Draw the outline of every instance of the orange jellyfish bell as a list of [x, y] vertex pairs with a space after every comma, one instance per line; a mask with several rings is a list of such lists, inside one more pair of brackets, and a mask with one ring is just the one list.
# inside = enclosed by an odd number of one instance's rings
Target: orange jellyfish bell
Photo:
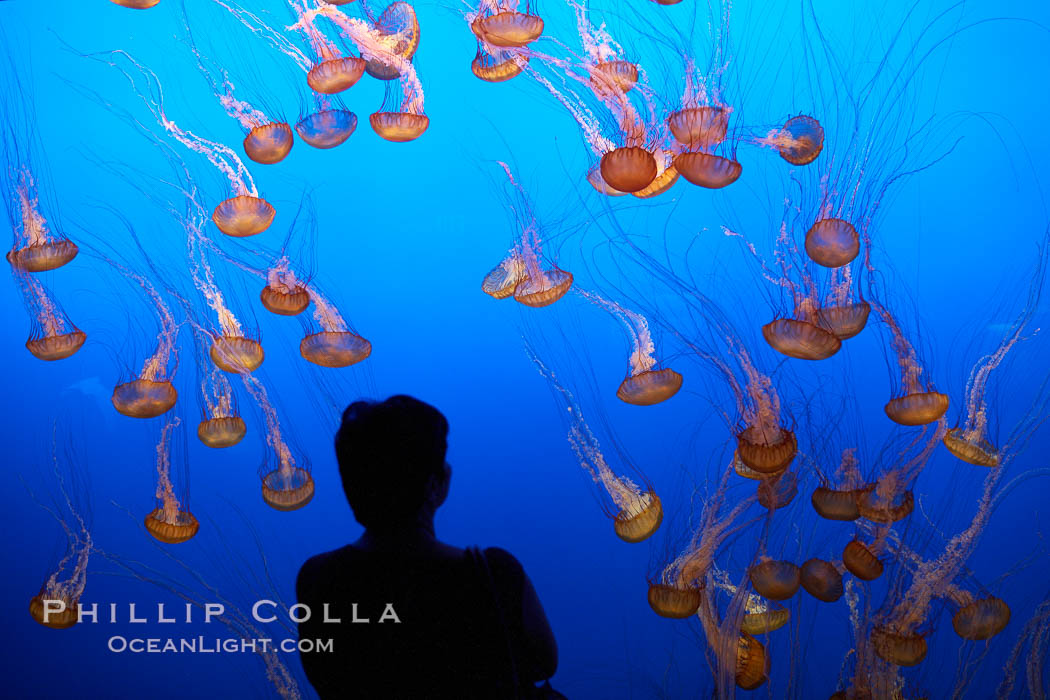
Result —
[[836, 218], [825, 218], [817, 221], [808, 231], [805, 238], [805, 250], [813, 261], [823, 266], [831, 268], [841, 267], [850, 263], [858, 256], [860, 244], [859, 236], [853, 225], [844, 220]]
[[992, 596], [985, 598], [979, 599], [963, 607], [954, 614], [952, 622], [955, 631], [961, 638], [976, 641], [989, 639], [1003, 631], [1010, 620], [1011, 614], [1009, 606], [1001, 599]]
[[224, 448], [238, 444], [246, 434], [246, 424], [240, 416], [221, 416], [204, 420], [199, 423], [197, 432], [200, 440], [204, 445], [214, 448]]
[[857, 504], [858, 490], [835, 490], [822, 486], [815, 489], [811, 497], [811, 503], [819, 516], [829, 520], [842, 521], [852, 521], [860, 518], [860, 512]]
[[300, 353], [303, 358], [319, 366], [335, 368], [347, 367], [366, 359], [371, 353], [372, 347], [370, 342], [364, 338], [349, 331], [322, 331], [305, 336], [300, 343]]
[[118, 412], [126, 416], [138, 418], [152, 418], [163, 414], [173, 407], [177, 399], [177, 392], [170, 381], [155, 381], [139, 378], [132, 381], [116, 385], [110, 400]]
[[357, 125], [357, 118], [355, 114], [347, 110], [337, 109], [319, 111], [304, 117], [297, 123], [295, 128], [301, 139], [314, 148], [323, 149], [333, 148], [345, 142], [355, 130]]
[[507, 81], [521, 74], [523, 70], [522, 63], [528, 63], [528, 56], [519, 56], [502, 52], [497, 56], [490, 54], [479, 45], [476, 55], [471, 64], [471, 70], [476, 77], [487, 82], [497, 83]]
[[786, 142], [778, 146], [778, 152], [783, 159], [794, 165], [800, 166], [808, 164], [814, 161], [822, 151], [824, 140], [824, 130], [819, 121], [812, 117], [805, 115], [799, 115], [788, 120], [781, 130], [781, 140]]
[[278, 315], [293, 316], [302, 313], [310, 305], [310, 294], [305, 286], [298, 284], [291, 288], [279, 288], [266, 284], [260, 294], [260, 301], [266, 309]]
[[820, 559], [815, 558], [806, 561], [802, 566], [800, 579], [802, 588], [819, 600], [830, 603], [839, 600], [844, 592], [841, 574], [831, 563]]
[[711, 189], [721, 189], [735, 182], [739, 177], [743, 169], [739, 162], [720, 156], [699, 152], [684, 152], [675, 157], [674, 165], [679, 174], [692, 184]]
[[841, 340], [849, 339], [859, 334], [865, 328], [871, 308], [867, 302], [862, 301], [857, 303], [820, 308], [816, 310], [817, 324], [821, 327], [829, 331]]
[[786, 468], [793, 460], [797, 452], [797, 441], [793, 432], [782, 428], [778, 428], [778, 433], [772, 441], [767, 442], [756, 428], [750, 426], [738, 434], [737, 457], [748, 467], [763, 474], [773, 474]]
[[573, 274], [556, 268], [543, 271], [542, 279], [534, 279], [530, 276], [523, 278], [515, 287], [513, 296], [515, 300], [530, 307], [539, 308], [553, 304], [565, 295], [571, 287], [573, 282]]
[[485, 43], [493, 46], [505, 48], [523, 47], [540, 37], [544, 28], [544, 22], [539, 16], [513, 11], [504, 11], [493, 15], [482, 16], [478, 15], [471, 24], [471, 28], [475, 35]]
[[690, 617], [696, 614], [701, 604], [701, 587], [681, 587], [664, 584], [650, 583], [647, 597], [649, 605], [656, 614], [662, 617], [672, 619], [682, 619]]
[[83, 345], [86, 339], [86, 332], [76, 329], [68, 333], [38, 337], [32, 337], [26, 341], [25, 345], [28, 351], [39, 359], [46, 361], [55, 361], [68, 358], [75, 354]]
[[70, 240], [64, 238], [60, 238], [29, 245], [21, 248], [14, 248], [8, 252], [6, 256], [9, 263], [17, 269], [27, 272], [39, 272], [53, 270], [63, 266], [75, 258], [78, 252], [78, 246]]
[[682, 375], [669, 368], [657, 370], [648, 370], [628, 377], [622, 381], [616, 393], [618, 398], [627, 403], [642, 406], [654, 405], [670, 398], [678, 392], [682, 385]]
[[259, 234], [266, 230], [272, 223], [276, 213], [274, 207], [264, 199], [248, 195], [240, 195], [224, 200], [213, 210], [212, 219], [221, 232], [232, 237], [246, 237]]
[[289, 153], [294, 143], [293, 131], [288, 124], [277, 122], [254, 127], [248, 133], [243, 142], [244, 149], [249, 158], [260, 164], [274, 164], [283, 160]]
[[628, 543], [639, 543], [649, 538], [659, 527], [662, 521], [663, 513], [661, 501], [655, 493], [650, 490], [640, 498], [641, 507], [622, 510], [614, 516], [614, 531], [619, 538]]
[[[157, 508], [147, 515], [144, 522], [147, 532], [160, 542], [168, 544], [178, 544], [188, 541], [196, 535], [199, 529], [199, 523], [195, 516], [187, 511], [178, 511], [176, 517], [167, 519], [162, 508]], [[176, 522], [167, 522], [172, 519]]]
[[961, 428], [956, 427], [948, 430], [943, 439], [944, 444], [951, 453], [965, 462], [978, 466], [993, 468], [998, 466], [1000, 460], [998, 452], [994, 446], [984, 438], [978, 438], [968, 439]]
[[843, 553], [843, 563], [847, 570], [859, 579], [866, 581], [876, 580], [883, 572], [884, 566], [867, 545], [858, 540], [853, 540], [845, 546]]
[[[68, 629], [79, 622], [79, 603], [62, 594], [48, 595], [46, 599], [43, 589], [40, 594], [33, 597], [30, 602], [29, 609], [30, 614], [37, 623], [52, 629]], [[49, 611], [45, 622], [45, 600], [60, 600], [65, 604], [65, 608], [61, 612]]]
[[[376, 29], [382, 39], [392, 43], [390, 53], [410, 61], [419, 46], [420, 38], [420, 28], [414, 8], [408, 3], [399, 0], [390, 4], [381, 14], [376, 23]], [[401, 76], [400, 67], [377, 58], [373, 58], [366, 61], [365, 71], [373, 78], [387, 81], [396, 79]]]
[[790, 598], [797, 592], [801, 582], [801, 572], [798, 566], [791, 562], [785, 561], [767, 560], [749, 568], [748, 575], [753, 587], [759, 594], [768, 599], [781, 601]]
[[600, 90], [612, 87], [621, 93], [625, 93], [631, 90], [637, 82], [639, 75], [638, 66], [631, 62], [620, 60], [609, 60], [599, 62], [591, 68], [591, 81]]
[[336, 94], [349, 88], [356, 84], [363, 74], [365, 69], [365, 60], [359, 57], [350, 56], [326, 60], [312, 67], [307, 74], [307, 81], [310, 87], [316, 92], [328, 95]]
[[724, 108], [716, 106], [701, 106], [681, 109], [670, 114], [667, 118], [667, 123], [676, 141], [691, 151], [706, 150], [718, 145], [725, 139], [728, 126], [728, 113]]
[[734, 680], [739, 687], [745, 690], [753, 690], [759, 687], [768, 680], [768, 659], [764, 645], [751, 635], [745, 633], [738, 638], [735, 675]]
[[123, 7], [134, 9], [148, 9], [157, 5], [161, 0], [109, 0], [113, 3]]
[[654, 155], [658, 166], [658, 174], [650, 184], [641, 190], [631, 193], [635, 197], [646, 199], [662, 194], [671, 188], [679, 178], [679, 173], [673, 164], [674, 156], [669, 151], [657, 150]]
[[889, 663], [906, 667], [915, 666], [925, 658], [927, 651], [927, 644], [924, 638], [918, 635], [907, 633], [899, 633], [886, 626], [875, 626], [871, 633], [870, 640], [876, 655]]
[[498, 300], [509, 298], [513, 295], [515, 289], [520, 282], [527, 277], [527, 273], [519, 258], [512, 256], [505, 260], [487, 274], [482, 283], [482, 291]]
[[427, 129], [429, 125], [429, 119], [426, 115], [400, 112], [378, 112], [370, 115], [370, 124], [377, 135], [386, 140], [394, 142], [406, 142], [414, 140], [421, 136]]
[[315, 488], [311, 474], [298, 466], [289, 471], [278, 468], [265, 475], [262, 480], [262, 495], [264, 502], [279, 511], [294, 511], [307, 505], [313, 499]]
[[821, 360], [833, 356], [841, 347], [841, 340], [828, 330], [806, 321], [783, 318], [770, 322], [762, 327], [762, 334], [769, 345], [779, 352], [789, 357], [808, 360]]
[[750, 613], [745, 614], [741, 621], [741, 632], [752, 635], [762, 635], [770, 633], [784, 627], [790, 620], [790, 610], [786, 608], [772, 608], [762, 612]]
[[785, 507], [792, 502], [798, 491], [798, 478], [793, 472], [785, 471], [762, 478], [757, 488], [757, 498], [760, 504], [769, 510], [773, 510]]
[[231, 373], [252, 372], [261, 365], [265, 357], [263, 349], [259, 342], [242, 336], [223, 335], [215, 337], [210, 348], [210, 356], [214, 364], [222, 370]]
[[884, 407], [885, 412], [890, 419], [899, 424], [909, 426], [925, 425], [939, 420], [945, 413], [949, 406], [949, 398], [945, 395], [934, 391], [913, 393], [892, 399]]
[[649, 186], [658, 175], [658, 166], [654, 154], [643, 148], [635, 146], [628, 146], [615, 149], [604, 154], [600, 162], [600, 171], [602, 178], [608, 185], [621, 192], [630, 193], [642, 190]]
[[861, 517], [873, 522], [887, 524], [899, 521], [911, 514], [914, 508], [914, 495], [910, 490], [894, 495], [889, 499], [884, 501], [879, 497], [876, 488], [866, 488], [858, 493], [857, 502]]
[[612, 187], [603, 179], [599, 165], [596, 165], [587, 172], [587, 180], [595, 190], [602, 194], [614, 197], [625, 196], [630, 193], [620, 191]]

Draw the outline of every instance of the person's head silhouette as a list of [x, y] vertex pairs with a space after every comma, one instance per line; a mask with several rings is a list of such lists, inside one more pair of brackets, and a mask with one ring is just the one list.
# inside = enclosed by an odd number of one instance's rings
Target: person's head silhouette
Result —
[[422, 528], [432, 530], [433, 514], [446, 498], [452, 472], [446, 461], [448, 422], [442, 413], [432, 406], [407, 395], [395, 395], [381, 402], [357, 401], [346, 407], [335, 440], [335, 449], [344, 490], [356, 520], [370, 532], [399, 531]]

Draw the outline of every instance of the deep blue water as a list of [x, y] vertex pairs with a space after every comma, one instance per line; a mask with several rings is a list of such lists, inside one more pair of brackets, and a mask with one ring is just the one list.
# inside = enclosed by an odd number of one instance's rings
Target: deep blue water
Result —
[[[735, 411], [723, 383], [661, 324], [689, 333], [702, 326], [675, 316], [675, 296], [606, 238], [619, 229], [684, 272], [726, 312], [761, 371], [773, 376], [804, 455], [799, 497], [773, 519], [766, 544], [774, 558], [836, 558], [853, 525], [819, 520], [807, 501], [818, 480], [810, 464], [832, 473], [841, 449], [857, 444], [866, 474], [874, 474], [915, 431], [891, 425], [881, 409], [891, 391], [886, 334], [875, 321], [833, 358], [814, 365], [780, 357], [763, 342], [759, 327], [784, 310], [749, 253], [721, 227], [740, 231], [769, 259], [793, 169], [771, 150], [741, 144], [742, 178], [724, 191], [709, 191], [681, 181], [658, 199], [603, 199], [582, 179], [592, 160], [570, 115], [526, 75], [504, 84], [482, 83], [468, 71], [476, 45], [458, 7], [418, 2], [422, 41], [415, 59], [432, 125], [415, 143], [393, 144], [376, 137], [366, 120], [383, 100], [383, 86], [367, 76], [341, 97], [361, 122], [346, 144], [325, 152], [297, 143], [284, 163], [248, 166], [278, 213], [273, 227], [245, 244], [272, 251], [280, 245], [306, 192], [317, 236], [296, 231], [289, 252], [375, 348], [367, 361], [343, 371], [309, 366], [298, 356], [299, 322], [269, 314], [255, 301], [260, 282], [212, 256], [217, 278], [248, 327], [258, 326], [268, 357], [259, 373], [296, 448], [308, 456], [318, 493], [304, 510], [280, 514], [261, 502], [257, 470], [264, 456], [261, 415], [234, 381], [249, 433], [235, 448], [209, 451], [192, 434], [199, 417], [194, 353], [184, 328], [176, 377], [183, 434], [175, 461], [192, 479], [190, 506], [202, 523], [196, 539], [168, 549], [230, 601], [249, 602], [265, 591], [292, 602], [295, 571], [307, 556], [340, 546], [360, 535], [342, 493], [330, 441], [336, 416], [329, 402], [409, 393], [438, 406], [450, 419], [451, 495], [437, 518], [438, 536], [453, 544], [501, 545], [518, 556], [535, 584], [559, 641], [561, 660], [554, 684], [571, 698], [709, 697], [713, 685], [698, 624], [657, 618], [646, 603], [647, 581], [680, 551], [732, 455], [733, 439], [716, 410]], [[111, 636], [231, 635], [218, 625], [100, 624], [55, 631], [36, 625], [25, 608], [63, 552], [62, 529], [38, 503], [60, 497], [48, 454], [57, 442], [60, 474], [77, 473], [73, 496], [89, 512], [94, 544], [122, 560], [146, 563], [174, 581], [193, 585], [192, 577], [147, 538], [140, 521], [153, 506], [155, 448], [164, 419], [136, 420], [115, 413], [109, 395], [151, 352], [158, 324], [140, 289], [89, 252], [103, 241], [151, 276], [115, 211], [130, 223], [161, 276], [190, 293], [183, 228], [141, 189], [173, 201], [168, 163], [126, 114], [181, 153], [208, 203], [227, 195], [215, 169], [165, 136], [117, 70], [84, 54], [122, 49], [156, 72], [164, 86], [168, 116], [188, 129], [238, 148], [244, 132], [221, 109], [188, 52], [176, 1], [140, 13], [105, 2], [8, 0], [0, 5], [5, 111], [30, 117], [41, 148], [33, 164], [46, 184], [50, 223], [85, 245], [73, 264], [41, 276], [89, 341], [72, 359], [44, 364], [23, 349], [30, 325], [14, 278], [4, 276], [2, 337], [7, 488], [2, 491], [2, 649], [9, 697], [252, 697], [273, 694], [259, 659], [250, 654], [117, 654], [106, 650]], [[928, 374], [951, 399], [949, 426], [959, 419], [967, 375], [1021, 311], [1048, 220], [1044, 196], [1050, 8], [1034, 1], [852, 5], [763, 1], [733, 6], [733, 75], [740, 120], [762, 131], [799, 112], [817, 116], [829, 136], [816, 168], [850, 142], [849, 101], [868, 88], [886, 98], [897, 71], [917, 72], [908, 89], [864, 118], [896, 121], [879, 129], [871, 147], [900, 152], [903, 134], [927, 124], [912, 141], [913, 165], [938, 162], [893, 185], [871, 230], [887, 304], [919, 345]], [[552, 258], [576, 275], [576, 285], [626, 304], [645, 297], [661, 357], [685, 376], [683, 392], [662, 405], [639, 408], [616, 401], [630, 346], [612, 318], [573, 294], [542, 310], [482, 295], [479, 281], [503, 256], [516, 235], [497, 161], [508, 162], [531, 198]], [[993, 697], [1018, 634], [1049, 592], [1045, 477], [1035, 475], [999, 503], [968, 566], [973, 581], [1008, 602], [1014, 614], [967, 681], [964, 697]], [[627, 454], [664, 500], [665, 523], [650, 541], [632, 546], [617, 540], [567, 442], [564, 409], [524, 352], [523, 338], [572, 386], [615, 468]], [[826, 605], [801, 592], [791, 599], [792, 625], [769, 635], [770, 679], [755, 695], [824, 698], [837, 689], [853, 643], [845, 600]], [[592, 8], [669, 104], [676, 100], [681, 63], [667, 40], [674, 26], [700, 56], [708, 52], [706, 8], [686, 0], [677, 6], [601, 2]], [[187, 10], [198, 44], [290, 121], [308, 104], [301, 73], [212, 4], [193, 0]], [[973, 517], [985, 472], [938, 449], [913, 486], [920, 505], [900, 532], [921, 555], [934, 558]], [[1045, 304], [989, 385], [989, 412], [1002, 440], [1028, 415], [1049, 368]], [[983, 642], [961, 642], [951, 629], [952, 606], [935, 602], [927, 626], [930, 654], [919, 667], [904, 670], [905, 697], [948, 697]], [[177, 606], [179, 599], [97, 555], [91, 558], [83, 602]], [[753, 523], [722, 547], [717, 560], [737, 581], [754, 555], [763, 524]], [[538, 7], [550, 35], [579, 50], [572, 10], [551, 0]], [[1044, 426], [1009, 465], [1011, 477], [1046, 468], [1050, 439]], [[824, 73], [814, 16], [838, 59], [841, 74]], [[291, 23], [280, 1], [252, 4], [273, 13], [275, 27]], [[893, 592], [875, 584], [867, 592], [875, 609]], [[282, 656], [310, 697], [294, 653]], [[264, 559], [275, 590], [259, 582]], [[730, 501], [753, 488], [736, 481]], [[1028, 697], [1021, 671], [1015, 697]]]

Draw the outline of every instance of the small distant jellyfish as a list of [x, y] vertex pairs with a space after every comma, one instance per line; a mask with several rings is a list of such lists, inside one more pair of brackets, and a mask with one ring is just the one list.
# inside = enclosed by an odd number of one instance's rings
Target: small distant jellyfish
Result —
[[66, 237], [51, 231], [42, 213], [34, 178], [28, 168], [21, 166], [16, 168], [18, 173], [17, 181], [9, 183], [5, 177], [0, 185], [3, 189], [14, 234], [14, 243], [6, 258], [13, 268], [26, 272], [42, 272], [60, 268], [75, 258], [78, 252], [78, 246]]
[[860, 238], [852, 224], [842, 219], [832, 217], [819, 219], [808, 231], [805, 238], [805, 250], [813, 261], [823, 266], [831, 268], [843, 267], [853, 261], [860, 252]]
[[623, 93], [630, 91], [638, 81], [639, 77], [638, 65], [629, 61], [614, 59], [598, 61], [591, 69], [592, 80], [604, 89], [612, 88]]
[[801, 568], [800, 580], [802, 588], [814, 597], [823, 602], [834, 602], [840, 599], [844, 592], [841, 572], [830, 562], [816, 558], [805, 561]]
[[871, 581], [880, 577], [884, 569], [884, 565], [875, 554], [869, 546], [859, 540], [854, 539], [848, 543], [844, 549], [842, 557], [845, 568], [857, 578], [866, 581]]
[[164, 424], [156, 450], [156, 461], [157, 481], [156, 496], [159, 505], [145, 517], [144, 524], [148, 533], [160, 542], [168, 544], [177, 544], [185, 542], [193, 538], [199, 530], [199, 522], [186, 507], [176, 496], [171, 476], [172, 459], [171, 438], [172, 432], [182, 423], [177, 417]]
[[40, 360], [51, 362], [69, 358], [81, 349], [86, 340], [86, 333], [75, 326], [68, 318], [50, 292], [40, 281], [28, 273], [15, 270], [15, 278], [22, 292], [25, 303], [33, 322], [31, 334], [24, 344], [28, 351]]
[[888, 524], [898, 522], [911, 514], [914, 509], [914, 496], [912, 491], [908, 490], [897, 492], [887, 488], [888, 493], [883, 493], [882, 482], [873, 488], [866, 488], [859, 493], [857, 499], [858, 508], [861, 517], [876, 523]]
[[749, 568], [748, 575], [752, 585], [757, 592], [764, 597], [771, 600], [782, 601], [792, 597], [798, 590], [801, 584], [801, 570], [797, 565], [791, 562], [766, 559]]
[[763, 138], [756, 139], [758, 144], [775, 148], [783, 159], [796, 166], [803, 166], [813, 162], [822, 152], [824, 141], [824, 130], [819, 121], [809, 115], [798, 115], [787, 120], [782, 128], [772, 130]]
[[470, 25], [476, 37], [488, 45], [503, 48], [523, 47], [539, 38], [543, 34], [544, 22], [542, 18], [530, 13], [527, 4], [525, 12], [518, 12], [518, 0], [483, 0], [476, 14], [471, 18]]

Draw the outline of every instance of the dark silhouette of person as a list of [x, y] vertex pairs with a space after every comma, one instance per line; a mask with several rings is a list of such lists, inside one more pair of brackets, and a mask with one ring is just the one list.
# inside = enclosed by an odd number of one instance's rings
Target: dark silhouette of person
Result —
[[[356, 520], [366, 529], [352, 544], [310, 558], [298, 572], [297, 601], [310, 607], [311, 618], [299, 624], [299, 639], [332, 640], [331, 650], [300, 653], [306, 676], [322, 698], [339, 698], [396, 700], [547, 697], [533, 692], [534, 684], [552, 676], [558, 666], [556, 641], [532, 584], [515, 556], [500, 548], [464, 549], [440, 542], [434, 532], [434, 514], [447, 497], [452, 473], [446, 458], [448, 421], [435, 407], [401, 394], [380, 402], [357, 401], [345, 410], [334, 444], [345, 494]], [[340, 623], [324, 622], [324, 604]]]

